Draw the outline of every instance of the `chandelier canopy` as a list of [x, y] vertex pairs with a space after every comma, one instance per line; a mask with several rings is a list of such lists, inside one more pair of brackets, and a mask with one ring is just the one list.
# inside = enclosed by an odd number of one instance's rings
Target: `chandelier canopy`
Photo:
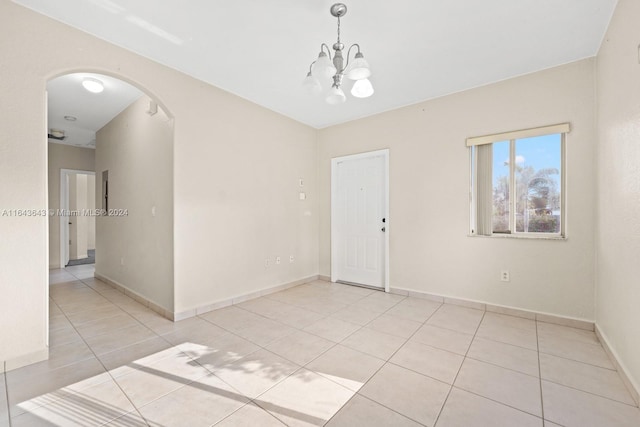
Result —
[[[303, 82], [303, 86], [312, 94], [320, 94], [323, 90], [323, 83], [332, 83], [326, 97], [326, 102], [332, 105], [340, 104], [346, 102], [346, 96], [341, 87], [345, 76], [350, 79], [355, 81], [351, 90], [353, 96], [359, 98], [365, 98], [370, 96], [375, 92], [369, 79], [371, 72], [369, 65], [361, 51], [359, 44], [353, 44], [347, 49], [346, 62], [343, 53], [345, 47], [340, 38], [340, 19], [347, 13], [347, 6], [341, 3], [337, 3], [330, 7], [330, 13], [337, 18], [337, 42], [333, 44], [334, 56], [327, 44], [322, 43], [320, 52], [317, 59], [311, 63], [306, 77]], [[358, 49], [353, 59], [350, 63], [350, 53], [353, 48]]]

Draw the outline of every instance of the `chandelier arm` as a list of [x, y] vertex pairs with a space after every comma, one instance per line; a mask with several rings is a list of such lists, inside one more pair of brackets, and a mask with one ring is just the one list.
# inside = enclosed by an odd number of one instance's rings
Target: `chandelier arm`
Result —
[[360, 47], [358, 43], [353, 43], [349, 48], [347, 52], [346, 61], [346, 63], [344, 69], [345, 69], [348, 67], [350, 58], [350, 54], [351, 50], [353, 47], [357, 47], [358, 51], [357, 53], [360, 53]]
[[313, 72], [312, 71], [312, 68], [315, 63], [317, 62], [315, 61], [314, 61], [310, 64], [309, 69], [309, 73]]
[[332, 60], [331, 51], [327, 44], [323, 43], [321, 45], [321, 52], [325, 50], [323, 49], [326, 48], [329, 59]]

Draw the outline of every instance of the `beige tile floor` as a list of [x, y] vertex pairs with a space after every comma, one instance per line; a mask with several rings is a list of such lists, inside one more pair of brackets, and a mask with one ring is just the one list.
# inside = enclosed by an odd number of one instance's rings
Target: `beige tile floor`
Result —
[[640, 413], [593, 333], [547, 323], [319, 281], [175, 323], [169, 321], [94, 278], [92, 266], [78, 266], [50, 273], [50, 360], [0, 375], [0, 427], [43, 426], [284, 426], [484, 426], [600, 426], [640, 426]]

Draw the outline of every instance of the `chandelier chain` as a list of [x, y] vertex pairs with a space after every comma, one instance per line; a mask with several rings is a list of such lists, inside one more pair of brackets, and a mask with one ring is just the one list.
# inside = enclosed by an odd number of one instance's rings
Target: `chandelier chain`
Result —
[[337, 42], [340, 43], [340, 16], [338, 16], [337, 19]]

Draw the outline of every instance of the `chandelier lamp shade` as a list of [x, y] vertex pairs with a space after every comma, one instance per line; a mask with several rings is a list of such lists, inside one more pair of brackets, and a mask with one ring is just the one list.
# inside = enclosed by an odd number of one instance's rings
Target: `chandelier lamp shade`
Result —
[[[303, 86], [310, 94], [319, 95], [324, 91], [323, 85], [331, 84], [325, 99], [328, 104], [335, 105], [346, 102], [346, 96], [342, 88], [344, 78], [355, 80], [350, 93], [356, 98], [367, 98], [373, 94], [374, 90], [369, 78], [371, 74], [370, 66], [362, 53], [358, 44], [352, 44], [346, 51], [346, 59], [343, 55], [345, 47], [340, 38], [340, 19], [347, 13], [347, 6], [341, 3], [337, 3], [330, 7], [330, 14], [337, 18], [337, 42], [333, 44], [333, 54], [327, 44], [322, 43], [318, 57], [310, 66], [306, 77], [303, 82]], [[356, 51], [354, 57], [350, 61], [351, 53], [355, 47]]]

